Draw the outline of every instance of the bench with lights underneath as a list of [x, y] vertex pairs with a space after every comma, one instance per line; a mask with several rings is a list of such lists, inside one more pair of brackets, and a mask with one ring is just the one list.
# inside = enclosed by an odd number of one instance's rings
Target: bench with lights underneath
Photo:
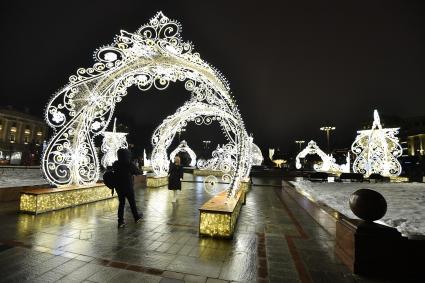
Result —
[[168, 176], [160, 176], [162, 177], [154, 176], [155, 175], [149, 176], [149, 174], [146, 178], [146, 186], [150, 188], [153, 187], [155, 188], [164, 186], [168, 185]]
[[207, 236], [221, 238], [232, 238], [236, 224], [244, 199], [245, 191], [241, 189], [237, 193], [235, 198], [231, 197], [229, 200], [227, 197], [227, 191], [224, 191], [218, 194], [205, 203], [199, 210], [200, 211], [199, 234], [201, 236]]
[[44, 212], [53, 211], [65, 208], [112, 198], [117, 196], [117, 194], [111, 195], [111, 190], [102, 183], [97, 183], [97, 184], [85, 186], [71, 186], [56, 188], [43, 188], [29, 189], [21, 191], [19, 208], [20, 212], [35, 214], [44, 213]]
[[223, 176], [224, 173], [223, 172], [219, 170], [201, 169], [194, 169], [193, 171], [193, 175], [198, 176], [208, 176], [212, 175], [213, 176], [219, 177]]

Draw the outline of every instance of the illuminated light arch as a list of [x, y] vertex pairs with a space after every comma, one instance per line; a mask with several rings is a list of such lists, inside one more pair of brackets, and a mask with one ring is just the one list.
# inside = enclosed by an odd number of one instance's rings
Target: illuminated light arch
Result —
[[170, 161], [173, 161], [176, 155], [181, 152], [185, 152], [188, 153], [191, 159], [189, 166], [193, 167], [196, 165], [196, 161], [197, 157], [194, 151], [188, 146], [186, 141], [184, 140], [180, 142], [180, 143], [170, 154]]
[[[226, 158], [216, 159], [213, 168], [209, 165], [208, 169], [219, 170], [224, 173], [222, 177], [223, 181], [230, 182], [235, 178], [238, 168], [241, 170], [241, 178], [244, 179], [249, 175], [249, 170], [251, 162], [249, 158], [249, 152], [244, 157], [244, 163], [238, 165], [238, 160], [241, 160], [236, 146], [239, 130], [238, 121], [234, 115], [223, 110], [219, 107], [202, 102], [200, 102], [195, 99], [191, 99], [178, 109], [175, 114], [169, 116], [163, 121], [161, 125], [156, 128], [152, 137], [152, 142], [153, 148], [151, 158], [151, 165], [153, 170], [157, 176], [164, 176], [168, 174], [169, 162], [167, 155], [167, 150], [175, 136], [182, 128], [186, 127], [188, 122], [193, 122], [198, 125], [210, 125], [213, 121], [217, 121], [220, 125], [224, 134], [228, 141], [225, 147], [226, 151]], [[207, 166], [199, 166], [202, 160], [198, 160], [197, 164], [200, 169], [207, 169]]]
[[378, 111], [374, 109], [374, 119], [372, 127], [370, 130], [363, 130], [357, 131], [358, 135], [352, 145], [351, 149], [357, 156], [353, 164], [353, 172], [363, 174], [367, 177], [374, 173], [389, 177], [394, 177], [400, 175], [402, 170], [401, 164], [398, 162], [397, 158], [401, 156], [403, 150], [396, 135], [398, 134], [399, 128], [382, 128]]
[[249, 139], [234, 99], [230, 94], [228, 83], [220, 73], [200, 58], [199, 54], [192, 51], [193, 47], [191, 43], [182, 41], [180, 34], [181, 27], [179, 23], [169, 19], [160, 12], [133, 34], [122, 30], [116, 38], [114, 44], [100, 48], [93, 54], [96, 61], [93, 67], [77, 69], [77, 74], [70, 77], [67, 85], [53, 96], [47, 105], [45, 116], [48, 125], [54, 129], [54, 134], [43, 153], [42, 168], [46, 179], [51, 183], [59, 186], [73, 184], [92, 184], [99, 179], [99, 162], [94, 147], [93, 138], [103, 132], [111, 120], [116, 105], [127, 93], [127, 88], [133, 85], [144, 91], [154, 87], [160, 90], [166, 89], [170, 82], [184, 81], [186, 89], [191, 93], [192, 99], [219, 108], [230, 116], [235, 124], [235, 136], [230, 145], [236, 149], [236, 168], [229, 191], [229, 196], [234, 194], [239, 186], [239, 180], [245, 176], [251, 165]]
[[346, 173], [350, 173], [350, 158], [348, 152], [347, 159], [347, 163], [342, 165], [336, 164], [335, 160], [332, 155], [329, 155], [322, 151], [312, 139], [308, 144], [296, 157], [296, 168], [300, 170], [302, 166], [300, 160], [302, 158], [306, 158], [304, 156], [317, 154], [322, 160], [322, 164], [320, 165], [316, 164], [315, 163], [313, 167], [315, 171], [325, 172]]

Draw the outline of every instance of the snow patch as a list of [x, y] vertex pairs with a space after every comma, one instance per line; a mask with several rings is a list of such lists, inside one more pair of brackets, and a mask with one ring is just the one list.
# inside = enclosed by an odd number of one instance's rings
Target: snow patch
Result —
[[317, 202], [325, 204], [330, 207], [350, 218], [359, 219], [351, 211], [349, 205], [349, 198], [352, 193], [359, 189], [365, 188], [374, 190], [382, 194], [385, 198], [387, 202], [387, 213], [379, 222], [389, 226], [394, 227], [403, 234], [408, 235], [425, 235], [425, 183], [315, 183], [303, 180], [301, 181], [291, 181], [297, 190], [310, 196]]

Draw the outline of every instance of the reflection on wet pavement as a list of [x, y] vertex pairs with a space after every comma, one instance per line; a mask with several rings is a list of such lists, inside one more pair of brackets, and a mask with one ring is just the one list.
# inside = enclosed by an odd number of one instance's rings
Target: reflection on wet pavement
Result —
[[[171, 195], [165, 187], [150, 189], [136, 187], [137, 204], [144, 214], [144, 221], [135, 225], [130, 212], [126, 210], [127, 226], [123, 229], [117, 229], [116, 224], [117, 199], [107, 200], [35, 216], [15, 213], [1, 213], [2, 230], [0, 241], [0, 271], [3, 275], [0, 282], [7, 282], [28, 280], [32, 282], [80, 282], [86, 280], [97, 282], [157, 282], [171, 278], [178, 282], [224, 282], [228, 281], [253, 282], [263, 282], [322, 281], [332, 276], [334, 283], [354, 278], [333, 254], [333, 239], [319, 226], [279, 188], [268, 186], [253, 186], [241, 211], [234, 238], [230, 240], [224, 240], [198, 237], [199, 207], [211, 197], [204, 191], [202, 182], [195, 178], [182, 183], [182, 190], [176, 204], [171, 203]], [[280, 180], [264, 180], [269, 184], [275, 183], [280, 184]], [[256, 178], [256, 184], [262, 181]]]

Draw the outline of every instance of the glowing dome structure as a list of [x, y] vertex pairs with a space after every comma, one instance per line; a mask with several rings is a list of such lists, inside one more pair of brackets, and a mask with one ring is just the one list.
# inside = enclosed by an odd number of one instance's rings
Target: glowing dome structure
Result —
[[400, 164], [397, 159], [402, 155], [402, 148], [396, 135], [398, 134], [399, 128], [382, 128], [378, 111], [374, 109], [374, 119], [372, 127], [370, 130], [363, 130], [357, 131], [358, 135], [352, 145], [352, 150], [357, 156], [353, 164], [353, 172], [364, 174], [366, 177], [374, 173], [389, 177], [394, 177], [400, 175], [402, 169]]

